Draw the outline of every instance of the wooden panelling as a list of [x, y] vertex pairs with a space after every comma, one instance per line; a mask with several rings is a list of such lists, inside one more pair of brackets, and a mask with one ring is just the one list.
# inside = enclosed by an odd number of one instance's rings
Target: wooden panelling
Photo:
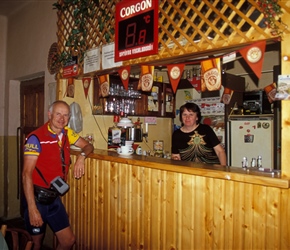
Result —
[[[70, 190], [63, 198], [77, 242], [74, 249], [286, 249], [290, 249], [289, 206], [290, 191], [286, 189], [213, 178], [209, 177], [164, 170], [118, 162], [90, 158], [86, 159], [86, 174], [81, 180], [74, 179], [72, 170], [68, 179]], [[76, 155], [71, 160], [75, 161]]]

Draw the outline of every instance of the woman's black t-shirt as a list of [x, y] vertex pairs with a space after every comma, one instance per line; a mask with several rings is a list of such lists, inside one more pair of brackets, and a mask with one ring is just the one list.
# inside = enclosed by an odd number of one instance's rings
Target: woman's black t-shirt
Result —
[[220, 142], [216, 135], [210, 126], [203, 124], [199, 124], [199, 126], [194, 130], [188, 133], [183, 132], [179, 129], [175, 131], [172, 136], [172, 154], [180, 154], [181, 160], [186, 161], [201, 162], [209, 164], [220, 164], [219, 160], [213, 148], [219, 144]]

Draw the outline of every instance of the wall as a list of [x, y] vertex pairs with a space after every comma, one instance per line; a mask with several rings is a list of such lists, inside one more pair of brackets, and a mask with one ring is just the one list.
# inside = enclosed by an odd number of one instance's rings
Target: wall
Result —
[[[45, 109], [47, 109], [48, 103], [48, 84], [55, 81], [54, 76], [49, 74], [47, 70], [47, 62], [48, 52], [51, 44], [57, 41], [56, 35], [57, 27], [57, 18], [55, 10], [53, 10], [52, 5], [55, 1], [30, 1], [21, 9], [11, 14], [8, 18], [0, 17], [0, 74], [0, 95], [4, 95], [0, 99], [0, 123], [0, 150], [1, 154], [0, 167], [1, 178], [0, 182], [1, 188], [5, 194], [0, 196], [5, 198], [4, 204], [7, 204], [4, 210], [1, 206], [0, 217], [13, 218], [19, 216], [19, 200], [16, 199], [17, 195], [17, 178], [16, 131], [20, 124], [20, 107], [19, 102], [20, 98], [19, 87], [20, 81], [37, 77], [41, 75], [45, 75], [45, 90], [46, 94], [45, 103]], [[2, 189], [4, 179], [7, 179], [7, 185]]]
[[[5, 180], [4, 176], [4, 170], [3, 165], [4, 167], [4, 125], [5, 97], [5, 72], [6, 64], [5, 66], [6, 58], [6, 42], [7, 22], [7, 18], [3, 16], [0, 16], [0, 177], [0, 204], [5, 204], [4, 193]], [[4, 214], [4, 206], [0, 206], [0, 216]]]
[[[81, 80], [75, 80], [74, 83], [75, 87], [75, 91], [74, 98], [66, 97], [66, 91], [67, 81], [64, 79], [60, 80], [59, 89], [59, 98], [64, 100], [68, 103], [76, 102], [80, 104], [82, 110], [83, 118], [83, 131], [79, 134], [84, 137], [88, 134], [93, 134], [95, 142], [94, 143], [94, 147], [100, 149], [107, 149], [108, 128], [113, 126], [113, 116], [92, 115], [92, 108], [93, 83], [91, 82], [89, 91], [88, 98], [85, 98], [82, 82]], [[140, 144], [143, 150], [149, 151], [147, 150], [153, 151], [153, 140], [164, 140], [164, 150], [170, 152], [171, 150], [172, 118], [157, 118], [157, 125], [148, 125], [148, 143], [144, 140]], [[130, 117], [134, 123], [138, 117]], [[141, 122], [143, 122], [145, 118], [140, 117]]]

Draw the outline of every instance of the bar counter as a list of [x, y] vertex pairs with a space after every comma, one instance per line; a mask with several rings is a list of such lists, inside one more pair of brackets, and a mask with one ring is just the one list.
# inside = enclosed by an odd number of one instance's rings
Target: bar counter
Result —
[[[268, 173], [253, 170], [247, 171], [241, 168], [213, 165], [197, 164], [147, 156], [132, 155], [128, 156], [120, 156], [115, 152], [103, 150], [95, 150], [86, 160], [86, 175], [78, 181], [73, 176], [73, 171], [69, 172], [68, 182], [70, 186], [69, 192], [62, 198], [68, 212], [71, 224], [77, 240], [75, 249], [290, 249], [290, 244], [290, 209], [290, 198], [289, 179], [281, 177], [278, 172]], [[72, 165], [76, 158], [79, 151], [72, 151]]]

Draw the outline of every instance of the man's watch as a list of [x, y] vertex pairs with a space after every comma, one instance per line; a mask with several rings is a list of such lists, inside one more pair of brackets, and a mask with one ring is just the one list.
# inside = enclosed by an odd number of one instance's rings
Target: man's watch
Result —
[[85, 152], [81, 152], [81, 154], [80, 155], [85, 157], [86, 159], [86, 155]]

